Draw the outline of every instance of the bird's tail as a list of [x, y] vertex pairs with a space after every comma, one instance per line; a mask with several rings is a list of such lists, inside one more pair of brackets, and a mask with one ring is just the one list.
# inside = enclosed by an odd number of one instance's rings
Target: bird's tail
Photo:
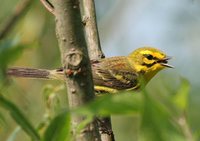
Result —
[[64, 80], [63, 69], [51, 70], [42, 69], [28, 68], [22, 68], [16, 67], [14, 68], [8, 68], [6, 73], [7, 73], [8, 76], [20, 77], [33, 78], [49, 79], [55, 79]]

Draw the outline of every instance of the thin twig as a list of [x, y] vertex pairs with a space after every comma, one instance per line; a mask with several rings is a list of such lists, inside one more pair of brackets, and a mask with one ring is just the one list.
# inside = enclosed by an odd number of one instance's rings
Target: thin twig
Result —
[[43, 79], [50, 80], [48, 79], [61, 80], [65, 80], [63, 69], [61, 68], [53, 70], [42, 69], [32, 68], [15, 67], [11, 67], [13, 68], [8, 68], [6, 72], [7, 75], [10, 76], [25, 78]]
[[0, 31], [0, 40], [6, 36], [11, 30], [17, 22], [25, 12], [26, 12], [33, 1], [34, 0], [22, 0], [24, 1], [20, 1], [15, 8], [13, 12], [9, 17], [7, 21], [5, 23], [4, 22]]
[[40, 0], [41, 2], [48, 11], [54, 15], [55, 15], [54, 11], [54, 7], [52, 3], [51, 3], [47, 0]]

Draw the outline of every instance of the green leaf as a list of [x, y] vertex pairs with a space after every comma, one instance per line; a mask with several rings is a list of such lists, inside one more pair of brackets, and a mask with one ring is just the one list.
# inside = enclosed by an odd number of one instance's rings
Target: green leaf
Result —
[[173, 97], [173, 101], [178, 109], [182, 111], [183, 111], [187, 108], [188, 102], [188, 97], [190, 89], [190, 86], [189, 81], [183, 78], [182, 77], [181, 84], [181, 85], [175, 96]]
[[2, 113], [0, 113], [0, 126], [5, 124], [5, 119]]
[[129, 114], [138, 113], [141, 107], [141, 96], [138, 94], [134, 94], [124, 93], [122, 94], [113, 95], [109, 95], [99, 96], [98, 98], [87, 105], [83, 107], [78, 108], [75, 112], [86, 115], [96, 115], [107, 116], [113, 114], [121, 115], [122, 114]]
[[69, 141], [70, 135], [70, 114], [68, 112], [64, 112], [60, 114], [54, 118], [45, 132], [43, 141]]
[[25, 47], [21, 45], [18, 44], [18, 41], [12, 40], [7, 40], [3, 42], [0, 42], [0, 62], [1, 68], [6, 66], [8, 64], [16, 60], [17, 58], [22, 52]]
[[74, 131], [75, 131], [76, 134], [81, 134], [81, 131], [90, 123], [94, 120], [94, 117], [92, 116], [88, 116], [83, 118], [85, 119], [81, 121], [77, 126]]
[[144, 90], [143, 97], [144, 95], [143, 103], [144, 103], [142, 112], [141, 114], [142, 118], [141, 123], [139, 140], [142, 141], [164, 141], [175, 140], [176, 139], [180, 141], [184, 141], [184, 137], [177, 127], [177, 123], [175, 123], [174, 118], [171, 111], [169, 107], [160, 101], [156, 99], [150, 95], [145, 91]]
[[4, 108], [10, 112], [10, 114], [12, 117], [19, 125], [34, 141], [39, 141], [40, 139], [40, 137], [37, 132], [33, 127], [26, 117], [25, 117], [15, 104], [14, 104], [6, 99], [1, 95], [0, 96], [0, 106]]
[[25, 46], [21, 45], [18, 44], [18, 41], [14, 40], [7, 40], [5, 41], [0, 41], [0, 80], [4, 80], [4, 77], [6, 73], [5, 74], [6, 70], [6, 69], [8, 65], [9, 64], [15, 61], [25, 48]]

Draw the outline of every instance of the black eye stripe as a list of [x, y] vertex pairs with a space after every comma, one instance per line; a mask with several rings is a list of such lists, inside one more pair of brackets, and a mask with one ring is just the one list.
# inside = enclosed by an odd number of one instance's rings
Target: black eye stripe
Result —
[[153, 56], [151, 55], [147, 55], [146, 58], [150, 60], [154, 59], [153, 58]]
[[[153, 63], [147, 62], [143, 62], [143, 64], [141, 65], [148, 67], [149, 68], [156, 64], [156, 61], [151, 62]], [[157, 58], [150, 54], [144, 54], [144, 57], [148, 59], [149, 60], [157, 60]]]
[[144, 66], [151, 67], [157, 63], [155, 62], [154, 62], [150, 64], [145, 63], [141, 64]]
[[148, 59], [149, 60], [160, 60], [158, 58], [153, 56], [154, 55], [148, 54], [144, 54], [144, 57]]

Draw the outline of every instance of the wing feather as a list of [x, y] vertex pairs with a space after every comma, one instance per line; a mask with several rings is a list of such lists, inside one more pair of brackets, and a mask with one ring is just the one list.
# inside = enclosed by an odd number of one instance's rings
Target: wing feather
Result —
[[137, 86], [138, 86], [138, 82], [137, 77], [138, 79], [138, 75], [135, 71], [130, 65], [126, 57], [121, 57], [123, 56], [119, 57], [106, 58], [98, 61], [92, 62], [92, 68], [93, 78], [95, 86], [103, 86], [111, 88], [118, 90], [122, 90], [134, 88]]

